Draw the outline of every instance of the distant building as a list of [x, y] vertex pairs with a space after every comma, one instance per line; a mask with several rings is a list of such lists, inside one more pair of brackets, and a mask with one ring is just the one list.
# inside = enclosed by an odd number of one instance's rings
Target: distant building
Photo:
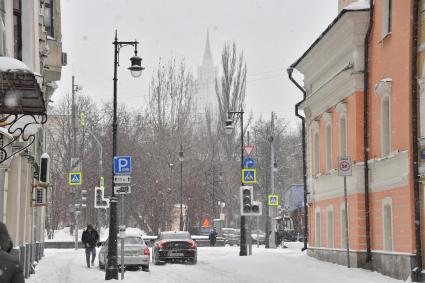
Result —
[[284, 208], [288, 211], [290, 212], [294, 210], [303, 206], [304, 204], [304, 186], [302, 185], [292, 185], [285, 191], [284, 196]]
[[215, 87], [215, 83], [217, 76], [217, 69], [214, 63], [211, 51], [209, 31], [207, 33], [205, 48], [202, 63], [198, 68], [198, 76], [196, 81], [197, 91], [195, 96], [196, 104], [196, 111], [199, 115], [204, 116], [205, 111], [209, 111], [213, 116], [216, 116], [218, 112], [218, 100], [216, 94]]

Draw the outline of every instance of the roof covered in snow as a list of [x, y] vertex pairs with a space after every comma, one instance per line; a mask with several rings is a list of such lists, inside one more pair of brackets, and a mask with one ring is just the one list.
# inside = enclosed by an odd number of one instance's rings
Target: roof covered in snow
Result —
[[370, 1], [368, 0], [357, 0], [357, 1], [350, 4], [345, 7], [344, 10], [356, 10], [369, 9], [370, 7]]
[[32, 72], [23, 62], [18, 60], [14, 58], [8, 57], [4, 57], [0, 56], [0, 72], [28, 72], [32, 73]]

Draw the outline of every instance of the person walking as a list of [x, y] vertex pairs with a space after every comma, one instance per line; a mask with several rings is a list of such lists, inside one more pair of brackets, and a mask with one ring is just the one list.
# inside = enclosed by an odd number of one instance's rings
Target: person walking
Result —
[[13, 248], [13, 244], [8, 232], [6, 225], [0, 221], [0, 283], [23, 283], [25, 282], [24, 278], [23, 269], [18, 259], [10, 254], [10, 252]]
[[85, 250], [87, 267], [90, 268], [90, 255], [92, 256], [91, 261], [91, 266], [94, 266], [94, 263], [96, 255], [96, 246], [99, 240], [99, 235], [97, 231], [95, 230], [91, 224], [87, 224], [87, 229], [83, 232], [82, 237], [82, 242], [84, 246]]
[[209, 234], [210, 246], [214, 247], [216, 242], [217, 234], [217, 232], [215, 226], [213, 230], [211, 230], [211, 232]]

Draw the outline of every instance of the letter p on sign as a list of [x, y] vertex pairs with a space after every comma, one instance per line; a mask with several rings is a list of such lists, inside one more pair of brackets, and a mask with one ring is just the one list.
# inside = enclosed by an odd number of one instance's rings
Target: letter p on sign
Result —
[[118, 156], [114, 157], [114, 174], [126, 174], [131, 173], [131, 156]]

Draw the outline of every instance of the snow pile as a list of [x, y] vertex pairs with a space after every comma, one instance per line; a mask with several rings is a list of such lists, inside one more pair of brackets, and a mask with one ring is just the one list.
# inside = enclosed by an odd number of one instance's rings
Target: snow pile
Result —
[[350, 4], [343, 9], [346, 10], [357, 10], [368, 9], [370, 8], [370, 4], [369, 0], [357, 0], [357, 1]]
[[7, 57], [0, 56], [0, 72], [30, 72], [31, 74], [31, 71], [23, 62], [16, 59], [15, 58]]

